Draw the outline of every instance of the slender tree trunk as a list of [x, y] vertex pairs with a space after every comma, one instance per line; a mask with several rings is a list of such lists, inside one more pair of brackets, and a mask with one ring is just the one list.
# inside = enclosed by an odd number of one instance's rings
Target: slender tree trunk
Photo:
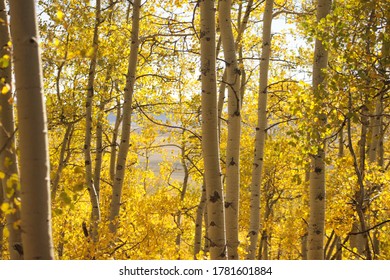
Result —
[[136, 69], [138, 56], [139, 38], [139, 27], [141, 3], [141, 0], [134, 0], [133, 5], [131, 40], [131, 44], [127, 76], [126, 85], [124, 91], [124, 100], [123, 111], [122, 130], [121, 139], [119, 147], [118, 156], [116, 166], [115, 179], [113, 183], [113, 189], [110, 213], [110, 229], [112, 233], [116, 233], [118, 225], [118, 221], [117, 220], [119, 215], [121, 202], [121, 197], [125, 172], [126, 170], [126, 161], [128, 152], [130, 145], [131, 116], [132, 112], [132, 102], [136, 77]]
[[100, 184], [101, 172], [103, 156], [103, 119], [105, 104], [105, 102], [101, 100], [101, 102], [99, 106], [99, 110], [96, 128], [96, 146], [95, 167], [93, 180], [98, 200], [99, 202], [100, 200]]
[[361, 234], [359, 234], [354, 236], [357, 242], [358, 253], [363, 255], [364, 253], [371, 260], [371, 251], [369, 243], [370, 238], [369, 233], [366, 232], [368, 219], [365, 210], [367, 193], [365, 189], [364, 183], [365, 171], [367, 138], [367, 134], [369, 122], [368, 116], [369, 112], [368, 107], [363, 104], [361, 114], [361, 136], [359, 142], [359, 168], [355, 168], [356, 172], [359, 172], [358, 178], [359, 182], [359, 190], [355, 193], [356, 209], [359, 217], [359, 221], [356, 225], [357, 227], [355, 232], [365, 232]]
[[273, 7], [273, 0], [267, 0], [265, 6], [264, 15], [263, 17], [262, 52], [260, 64], [260, 79], [258, 101], [257, 123], [255, 141], [255, 146], [251, 186], [250, 213], [250, 224], [248, 236], [249, 238], [249, 246], [247, 250], [247, 259], [254, 259], [255, 257], [256, 249], [260, 227], [260, 189], [262, 177], [264, 158], [264, 151], [266, 135], [267, 119], [267, 98], [268, 78], [269, 62], [271, 50], [271, 31]]
[[306, 260], [308, 259], [307, 252], [308, 251], [307, 246], [307, 240], [308, 234], [306, 233], [302, 236], [301, 237], [301, 250], [302, 260]]
[[[218, 121], [219, 135], [221, 132], [221, 127], [222, 115], [223, 107], [225, 99], [225, 93], [227, 81], [227, 69], [225, 68], [218, 92]], [[250, 14], [252, 10], [253, 0], [249, 0], [247, 4], [245, 12], [242, 21], [239, 16], [238, 23], [238, 30], [235, 42], [237, 48], [240, 43], [242, 39], [243, 34], [246, 29]], [[246, 81], [244, 75], [241, 80], [240, 91], [241, 101], [244, 95], [244, 85]], [[221, 47], [217, 47], [217, 57], [220, 48]], [[242, 44], [240, 48], [242, 51]], [[220, 42], [217, 43], [220, 44]]]
[[68, 123], [66, 129], [64, 136], [64, 138], [61, 145], [60, 155], [57, 169], [55, 174], [54, 177], [51, 188], [51, 196], [53, 202], [55, 200], [58, 189], [59, 184], [61, 177], [62, 172], [70, 156], [70, 152], [66, 153], [66, 152], [69, 147], [74, 127], [74, 123]]
[[[308, 259], [324, 259], [325, 208], [325, 140], [318, 135], [317, 135], [315, 140], [318, 151], [317, 154], [313, 155], [311, 164], [309, 197], [310, 213], [308, 239]], [[321, 41], [317, 37], [315, 44], [313, 70], [313, 96], [317, 103], [325, 99], [325, 97], [320, 88], [324, 81], [324, 75], [322, 71], [327, 67], [328, 59], [328, 53]], [[317, 9], [317, 22], [318, 22], [329, 14], [331, 7], [331, 0], [318, 0]], [[327, 123], [326, 116], [323, 114], [317, 113], [318, 123], [313, 124], [317, 126], [323, 126]]]
[[199, 254], [201, 250], [202, 240], [202, 226], [203, 216], [205, 211], [206, 201], [206, 188], [204, 183], [202, 186], [202, 192], [201, 197], [196, 213], [195, 226], [194, 247], [194, 260], [198, 259], [198, 254]]
[[[334, 259], [341, 260], [342, 258], [342, 254], [341, 237], [336, 234], [334, 242], [336, 252], [333, 255], [333, 250], [329, 252], [329, 255], [325, 258], [328, 259]], [[343, 127], [341, 127], [339, 134], [339, 141], [338, 156], [340, 159], [344, 157], [344, 124]]]
[[14, 52], [14, 66], [17, 100], [19, 135], [20, 167], [21, 201], [21, 225], [24, 259], [54, 259], [52, 237], [50, 200], [50, 169], [48, 147], [47, 120], [43, 94], [43, 88], [42, 73], [39, 44], [39, 36], [35, 8], [35, 0], [12, 0], [10, 4], [11, 30]]
[[[0, 159], [0, 172], [4, 173], [2, 180], [2, 187], [0, 189], [3, 199], [0, 200], [0, 205], [4, 200], [14, 212], [5, 214], [7, 227], [9, 234], [8, 240], [10, 256], [11, 259], [23, 259], [23, 255], [17, 250], [18, 246], [22, 247], [22, 241], [20, 228], [15, 226], [20, 219], [20, 211], [19, 206], [14, 203], [20, 199], [20, 191], [17, 186], [19, 178], [18, 174], [17, 159], [15, 149], [15, 131], [13, 105], [9, 101], [12, 97], [12, 72], [11, 53], [9, 43], [10, 39], [8, 19], [5, 7], [5, 0], [0, 0], [0, 48], [0, 57], [9, 57], [9, 65], [4, 68], [0, 68], [0, 78], [4, 79], [3, 83], [0, 87], [4, 86], [9, 87], [9, 91], [5, 94], [1, 94], [0, 99]], [[14, 182], [10, 185], [6, 182]]]
[[[383, 142], [384, 138], [383, 121], [383, 115], [384, 107], [383, 102], [386, 89], [385, 84], [382, 90], [377, 98], [376, 102], [375, 117], [373, 132], [369, 157], [371, 162], [376, 162], [379, 167], [383, 170], [384, 166], [384, 149]], [[387, 73], [390, 65], [390, 39], [384, 39], [382, 45], [382, 56], [380, 62], [381, 73]], [[381, 232], [375, 229], [373, 236], [373, 251], [375, 256], [380, 254], [380, 242], [379, 237]], [[390, 31], [390, 16], [388, 15], [385, 30], [385, 32], [387, 35]]]
[[114, 181], [115, 177], [116, 158], [117, 152], [117, 143], [119, 127], [121, 123], [122, 118], [121, 113], [121, 106], [119, 98], [117, 100], [117, 106], [115, 122], [112, 134], [111, 146], [110, 153], [110, 177], [112, 182]]
[[86, 115], [84, 153], [85, 160], [86, 176], [86, 182], [91, 202], [92, 209], [91, 216], [91, 221], [92, 225], [91, 236], [94, 241], [97, 241], [98, 237], [98, 224], [100, 220], [100, 209], [98, 195], [93, 181], [92, 162], [91, 150], [93, 123], [92, 119], [93, 117], [93, 103], [96, 68], [98, 55], [99, 35], [99, 28], [101, 17], [101, 0], [96, 0], [96, 14], [93, 39], [93, 46], [94, 52], [91, 59], [88, 78], [87, 94], [85, 108], [86, 106]]
[[240, 83], [240, 72], [237, 60], [235, 42], [232, 29], [231, 12], [231, 0], [219, 0], [219, 22], [225, 61], [227, 72], [227, 77], [226, 81], [228, 88], [228, 133], [226, 157], [226, 199], [225, 203], [227, 251], [228, 251], [228, 259], [238, 259], [238, 247], [239, 243], [238, 236], [239, 196], [239, 192], [240, 178], [239, 174], [240, 166], [240, 161], [239, 157], [241, 132], [241, 106]]
[[218, 108], [218, 132], [219, 136], [221, 135], [222, 127], [222, 116], [225, 99], [226, 84], [227, 76], [227, 71], [225, 67], [225, 69], [222, 78], [222, 80], [219, 86], [218, 93], [218, 100], [217, 104]]
[[[181, 164], [183, 168], [183, 172], [184, 174], [181, 193], [180, 197], [180, 201], [183, 202], [188, 188], [189, 172], [189, 170], [186, 163], [186, 142], [184, 134], [185, 132], [183, 129], [182, 133], [181, 150]], [[182, 212], [180, 208], [178, 212], [177, 223], [177, 227], [179, 228], [179, 232], [176, 238], [176, 246], [179, 256], [179, 260], [180, 258], [181, 246], [182, 230], [181, 226], [182, 222]]]
[[382, 95], [383, 94], [379, 94], [376, 99], [375, 102], [375, 109], [370, 121], [371, 132], [371, 136], [368, 155], [369, 161], [371, 163], [377, 163], [377, 157], [379, 150], [380, 135], [382, 123], [383, 104]]
[[200, 2], [201, 31], [200, 33], [201, 55], [201, 73], [202, 95], [202, 152], [204, 160], [206, 192], [207, 196], [208, 232], [208, 236], [210, 247], [210, 255], [211, 259], [226, 259], [225, 228], [224, 214], [223, 193], [219, 160], [219, 149], [217, 101], [216, 78], [216, 52], [211, 50], [215, 50], [216, 41], [215, 34], [215, 4], [213, 0], [205, 0]]

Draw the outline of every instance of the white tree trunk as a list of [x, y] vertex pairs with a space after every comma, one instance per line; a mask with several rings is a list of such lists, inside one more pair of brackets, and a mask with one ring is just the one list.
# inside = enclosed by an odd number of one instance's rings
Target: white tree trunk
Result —
[[52, 181], [51, 192], [51, 197], [53, 202], [56, 198], [56, 196], [58, 189], [59, 184], [61, 177], [62, 172], [70, 156], [70, 151], [66, 152], [69, 147], [71, 140], [74, 127], [74, 123], [68, 123], [66, 129], [63, 140], [61, 146], [60, 154], [58, 162], [58, 166], [56, 172]]
[[91, 58], [89, 71], [88, 76], [87, 94], [85, 106], [86, 108], [85, 140], [84, 145], [84, 151], [86, 179], [87, 188], [89, 193], [92, 208], [91, 215], [91, 224], [92, 222], [91, 236], [94, 241], [97, 241], [98, 237], [98, 224], [100, 220], [100, 209], [98, 196], [93, 180], [93, 174], [91, 150], [92, 136], [92, 132], [93, 128], [92, 124], [93, 112], [93, 103], [96, 68], [97, 63], [99, 38], [98, 29], [100, 22], [101, 5], [101, 1], [97, 0], [95, 8], [96, 9], [95, 16], [95, 22], [93, 40], [93, 46], [94, 52]]
[[43, 92], [42, 72], [39, 45], [39, 39], [34, 0], [12, 0], [10, 4], [11, 32], [14, 51], [14, 68], [17, 99], [19, 138], [21, 198], [22, 203], [21, 210], [21, 224], [24, 259], [54, 259], [52, 237], [50, 200], [50, 168], [48, 148], [47, 125], [47, 120]]
[[[319, 138], [315, 139], [318, 150], [317, 154], [313, 156], [311, 164], [309, 197], [310, 211], [308, 238], [308, 259], [324, 259], [324, 252], [325, 208], [325, 140]], [[312, 83], [313, 87], [313, 97], [318, 103], [326, 97], [319, 91], [319, 86], [323, 83], [324, 79], [323, 69], [327, 68], [328, 58], [328, 53], [319, 39], [316, 39], [315, 44], [313, 68], [313, 79]], [[318, 0], [317, 9], [317, 22], [318, 22], [329, 14], [331, 7], [331, 0]], [[316, 126], [322, 126], [326, 124], [326, 116], [317, 113], [318, 122], [313, 125]]]
[[264, 158], [264, 151], [266, 135], [267, 121], [267, 103], [268, 73], [271, 50], [271, 30], [273, 6], [273, 0], [267, 0], [265, 6], [263, 21], [262, 48], [261, 53], [259, 87], [258, 102], [257, 123], [255, 141], [255, 147], [252, 174], [251, 189], [250, 212], [250, 226], [248, 235], [249, 239], [249, 246], [247, 250], [247, 259], [254, 259], [255, 257], [256, 249], [260, 227], [260, 201], [261, 193], [260, 189], [262, 177]]
[[200, 2], [201, 31], [200, 34], [201, 56], [201, 72], [202, 94], [202, 152], [204, 160], [204, 174], [206, 187], [207, 203], [207, 221], [210, 255], [211, 259], [226, 259], [225, 228], [224, 214], [223, 193], [221, 178], [219, 145], [218, 124], [216, 77], [216, 55], [215, 51], [216, 47], [215, 28], [215, 6], [214, 0], [205, 0]]
[[115, 178], [116, 154], [117, 156], [117, 145], [118, 133], [122, 118], [121, 113], [121, 106], [119, 98], [117, 98], [116, 103], [117, 108], [116, 111], [116, 115], [115, 124], [113, 129], [112, 136], [110, 154], [110, 178], [113, 182]]
[[226, 81], [228, 89], [228, 133], [226, 157], [226, 198], [225, 202], [226, 220], [226, 235], [227, 241], [228, 259], [238, 259], [238, 247], [239, 243], [238, 236], [239, 196], [240, 175], [239, 177], [240, 164], [239, 155], [240, 155], [241, 117], [240, 71], [238, 67], [235, 42], [233, 34], [231, 18], [231, 0], [219, 0], [219, 22], [227, 74]]
[[15, 149], [15, 131], [13, 105], [9, 101], [12, 97], [12, 68], [10, 47], [7, 46], [10, 39], [8, 19], [6, 9], [5, 1], [3, 0], [0, 3], [0, 20], [2, 21], [0, 24], [0, 44], [1, 48], [0, 53], [0, 57], [9, 56], [10, 61], [8, 66], [4, 68], [0, 68], [0, 77], [5, 81], [0, 87], [9, 86], [9, 91], [5, 94], [1, 94], [0, 99], [0, 121], [1, 125], [0, 132], [0, 148], [2, 149], [0, 152], [0, 170], [4, 175], [0, 190], [3, 199], [0, 200], [0, 206], [3, 201], [9, 204], [10, 208], [14, 208], [15, 212], [6, 215], [6, 223], [9, 234], [8, 241], [8, 245], [11, 259], [23, 259], [23, 255], [17, 250], [18, 246], [22, 247], [21, 231], [19, 227], [15, 227], [14, 224], [20, 220], [20, 208], [13, 202], [20, 199], [20, 192], [17, 187], [16, 183], [10, 186], [6, 186], [12, 175], [19, 180], [16, 154]]
[[195, 226], [194, 247], [194, 260], [198, 259], [198, 254], [199, 254], [201, 250], [202, 240], [202, 226], [203, 216], [205, 211], [206, 201], [206, 188], [204, 184], [203, 183], [201, 197], [196, 213]]
[[132, 112], [132, 102], [136, 77], [136, 72], [138, 55], [139, 39], [139, 26], [141, 2], [140, 0], [135, 0], [133, 4], [132, 26], [131, 37], [131, 44], [127, 76], [126, 85], [124, 91], [124, 97], [123, 114], [121, 138], [117, 159], [115, 177], [113, 184], [113, 189], [110, 213], [110, 228], [111, 232], [116, 233], [120, 209], [123, 184], [126, 167], [126, 161], [128, 152], [130, 145], [131, 116]]

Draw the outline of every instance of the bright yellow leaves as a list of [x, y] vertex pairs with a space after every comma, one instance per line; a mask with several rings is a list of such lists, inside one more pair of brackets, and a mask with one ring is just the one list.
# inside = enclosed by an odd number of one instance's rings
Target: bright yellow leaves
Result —
[[64, 14], [62, 11], [58, 10], [56, 14], [56, 18], [58, 21], [62, 21], [63, 20], [65, 15]]
[[182, 6], [182, 1], [180, 0], [175, 0], [175, 5], [177, 8], [181, 8]]
[[10, 63], [10, 56], [7, 54], [3, 55], [0, 59], [0, 68], [4, 69], [5, 68], [9, 67]]
[[7, 212], [10, 208], [10, 207], [9, 203], [4, 202], [4, 203], [1, 204], [0, 210], [5, 213], [7, 213]]
[[1, 94], [5, 95], [6, 94], [10, 91], [11, 88], [9, 84], [7, 83], [4, 85], [3, 86], [1, 90]]
[[55, 38], [54, 37], [53, 43], [55, 47], [58, 47], [60, 44], [61, 43], [59, 39]]
[[15, 210], [20, 207], [21, 203], [20, 199], [19, 198], [15, 198], [9, 201], [5, 202], [3, 202], [0, 206], [0, 210], [6, 215], [13, 214], [17, 211]]

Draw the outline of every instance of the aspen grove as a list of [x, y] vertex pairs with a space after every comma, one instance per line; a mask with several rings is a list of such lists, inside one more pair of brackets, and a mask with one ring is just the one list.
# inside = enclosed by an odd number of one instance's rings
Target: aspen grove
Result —
[[70, 260], [102, 259], [177, 260], [235, 259], [298, 260], [390, 260], [390, 5], [388, 0], [119, 0], [0, 0], [0, 259], [47, 259]]

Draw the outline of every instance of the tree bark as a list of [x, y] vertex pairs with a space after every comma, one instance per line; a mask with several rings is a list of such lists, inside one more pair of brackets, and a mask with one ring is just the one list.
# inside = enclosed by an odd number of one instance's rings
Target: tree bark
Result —
[[101, 98], [99, 107], [99, 111], [98, 116], [96, 128], [96, 153], [95, 160], [94, 175], [93, 180], [98, 200], [99, 202], [100, 200], [100, 185], [101, 173], [103, 157], [103, 119], [105, 103]]
[[231, 18], [231, 0], [219, 0], [219, 22], [227, 74], [226, 81], [228, 89], [228, 134], [226, 156], [226, 199], [225, 204], [226, 226], [226, 235], [228, 259], [238, 259], [238, 247], [239, 243], [238, 236], [239, 196], [239, 192], [240, 178], [239, 174], [240, 166], [240, 161], [239, 157], [240, 153], [241, 123], [241, 106], [240, 83], [240, 72], [237, 60], [235, 42], [233, 34]]
[[42, 70], [41, 65], [38, 28], [36, 19], [35, 4], [33, 0], [12, 0], [10, 4], [11, 32], [14, 51], [14, 68], [17, 99], [19, 138], [21, 198], [22, 203], [21, 210], [21, 225], [24, 259], [54, 259], [52, 237], [50, 200], [50, 168], [48, 148], [47, 121], [43, 92]]
[[218, 123], [216, 77], [216, 52], [211, 50], [216, 50], [215, 11], [215, 5], [214, 0], [205, 0], [200, 2], [201, 31], [200, 34], [201, 56], [202, 118], [202, 152], [204, 160], [204, 174], [206, 187], [207, 203], [207, 221], [209, 246], [211, 259], [226, 259], [225, 228], [224, 214], [223, 193], [221, 178], [218, 129]]
[[260, 187], [261, 186], [264, 158], [264, 152], [266, 135], [267, 119], [267, 99], [268, 77], [269, 63], [271, 51], [271, 31], [273, 7], [273, 0], [267, 0], [265, 6], [263, 21], [262, 48], [261, 53], [259, 87], [258, 102], [257, 123], [255, 139], [255, 146], [251, 186], [250, 213], [250, 224], [248, 236], [249, 238], [249, 243], [246, 259], [254, 259], [255, 257], [256, 249], [260, 227], [260, 196], [261, 192]]
[[194, 260], [198, 260], [198, 254], [199, 254], [201, 250], [202, 240], [202, 226], [203, 216], [205, 211], [206, 201], [206, 188], [204, 183], [202, 186], [202, 192], [201, 197], [196, 213], [195, 226], [194, 247]]
[[93, 40], [93, 47], [94, 51], [91, 58], [89, 71], [88, 76], [87, 94], [85, 106], [86, 108], [85, 140], [84, 145], [84, 153], [86, 173], [86, 182], [91, 202], [92, 209], [91, 214], [91, 221], [92, 225], [91, 236], [94, 241], [97, 241], [98, 235], [98, 224], [100, 220], [100, 209], [98, 196], [93, 180], [93, 174], [91, 148], [92, 139], [93, 121], [92, 122], [93, 114], [93, 103], [96, 68], [98, 55], [99, 35], [99, 28], [101, 17], [101, 1], [97, 0], [96, 3], [95, 22]]
[[[318, 259], [320, 260], [324, 259], [325, 208], [325, 140], [318, 135], [315, 136], [314, 142], [318, 149], [317, 154], [312, 156], [310, 178], [309, 200], [310, 208], [310, 212], [308, 238], [308, 260]], [[318, 103], [325, 99], [325, 96], [320, 88], [324, 81], [324, 75], [322, 71], [327, 67], [328, 59], [328, 53], [321, 41], [317, 38], [315, 41], [314, 60], [313, 65], [313, 79], [312, 83], [313, 87], [313, 97]], [[318, 22], [329, 14], [331, 7], [331, 0], [318, 0], [317, 7], [317, 22]], [[324, 114], [317, 113], [318, 122], [313, 125], [320, 127], [325, 125], [327, 121]], [[314, 134], [318, 134], [316, 130]]]
[[[9, 65], [4, 68], [0, 68], [0, 78], [4, 79], [3, 86], [9, 86], [9, 91], [5, 94], [1, 94], [0, 99], [0, 150], [0, 172], [4, 173], [1, 185], [0, 192], [3, 198], [0, 202], [8, 203], [9, 207], [16, 212], [5, 214], [7, 227], [9, 233], [8, 244], [11, 259], [23, 259], [23, 255], [16, 250], [17, 246], [22, 246], [22, 241], [20, 227], [15, 227], [16, 223], [20, 221], [20, 207], [14, 203], [20, 199], [20, 191], [17, 186], [19, 178], [18, 172], [17, 159], [15, 149], [15, 128], [13, 104], [8, 101], [12, 99], [12, 72], [11, 53], [9, 43], [10, 39], [8, 19], [6, 11], [5, 0], [0, 2], [0, 44], [1, 48], [0, 53], [0, 57], [8, 56], [9, 60]], [[8, 182], [14, 182], [11, 184]]]
[[[225, 98], [225, 93], [227, 81], [227, 69], [225, 68], [223, 73], [222, 80], [219, 87], [218, 96], [218, 121], [219, 135], [221, 131], [222, 114]], [[252, 10], [253, 0], [249, 0], [247, 4], [245, 12], [242, 21], [240, 17], [238, 19], [238, 31], [236, 37], [235, 44], [237, 49], [242, 39], [243, 34], [246, 29], [250, 14]], [[245, 82], [246, 82], [244, 77], [242, 77], [241, 82], [240, 88], [240, 92], [241, 98], [243, 98], [244, 88]], [[217, 46], [217, 57], [220, 48]], [[242, 44], [240, 48], [242, 51]], [[243, 4], [240, 4], [240, 8], [241, 6]], [[217, 43], [220, 44], [220, 42]]]
[[117, 145], [118, 133], [122, 118], [121, 110], [121, 106], [119, 98], [117, 98], [116, 102], [117, 106], [116, 111], [116, 115], [114, 127], [112, 132], [112, 136], [110, 154], [110, 178], [113, 182], [115, 178], [116, 157], [117, 153]]
[[131, 116], [132, 112], [132, 102], [136, 77], [136, 72], [138, 55], [139, 39], [139, 26], [140, 18], [141, 0], [135, 0], [133, 3], [132, 28], [131, 35], [131, 44], [127, 76], [126, 85], [124, 91], [124, 96], [123, 115], [121, 137], [117, 159], [115, 175], [115, 179], [113, 183], [113, 190], [110, 211], [110, 229], [112, 233], [116, 233], [118, 225], [118, 221], [120, 209], [123, 184], [126, 167], [126, 161], [128, 152], [130, 145]]
[[[182, 187], [180, 195], [180, 201], [184, 203], [185, 196], [188, 188], [189, 174], [190, 176], [188, 167], [186, 163], [186, 153], [187, 151], [185, 135], [184, 136], [185, 130], [182, 130], [182, 137], [180, 149], [181, 153], [181, 158], [180, 158], [183, 169], [184, 176], [183, 178]], [[179, 230], [179, 233], [177, 234], [176, 241], [176, 248], [178, 252], [179, 256], [179, 260], [180, 258], [181, 247], [182, 229], [181, 227], [182, 223], [182, 211], [180, 208], [178, 211], [177, 222], [177, 226]]]
[[63, 140], [61, 146], [60, 155], [57, 170], [54, 176], [54, 177], [51, 188], [51, 197], [53, 202], [55, 200], [58, 189], [59, 183], [61, 178], [61, 174], [71, 154], [69, 151], [66, 155], [66, 152], [69, 147], [72, 135], [74, 128], [74, 124], [72, 123], [68, 123], [66, 127], [66, 129]]

